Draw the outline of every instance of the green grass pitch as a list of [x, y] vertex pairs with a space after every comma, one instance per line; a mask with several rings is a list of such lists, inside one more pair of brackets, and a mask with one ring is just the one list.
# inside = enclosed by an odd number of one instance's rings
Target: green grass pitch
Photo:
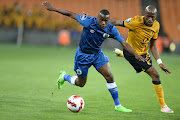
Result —
[[[162, 84], [164, 90], [166, 103], [176, 112], [173, 114], [160, 113], [160, 106], [155, 93], [150, 77], [144, 73], [137, 74], [130, 64], [123, 58], [116, 57], [111, 50], [103, 50], [105, 55], [109, 57], [112, 72], [118, 87], [120, 101], [122, 105], [133, 110], [133, 113], [125, 113], [114, 111], [114, 104], [106, 85], [105, 79], [92, 67], [90, 68], [86, 85], [82, 88], [74, 86], [66, 82], [62, 90], [57, 89], [56, 81], [60, 70], [66, 70], [67, 73], [71, 75], [76, 75], [73, 70], [74, 64], [74, 60], [75, 48], [67, 47], [32, 46], [23, 46], [19, 48], [14, 45], [6, 44], [0, 44], [0, 120], [180, 120], [180, 55], [168, 54], [161, 54], [161, 57], [165, 66], [173, 73], [169, 75], [164, 73], [158, 66], [156, 62], [151, 55], [154, 65], [160, 73]], [[79, 95], [83, 97], [85, 101], [85, 108], [79, 113], [73, 113], [68, 110], [66, 105], [67, 99], [72, 95]]]

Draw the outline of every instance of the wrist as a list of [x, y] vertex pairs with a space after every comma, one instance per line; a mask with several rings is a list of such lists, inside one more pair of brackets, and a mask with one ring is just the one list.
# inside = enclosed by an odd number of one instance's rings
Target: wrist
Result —
[[56, 13], [57, 9], [53, 7], [49, 10], [51, 11], [55, 11]]
[[158, 66], [160, 64], [162, 64], [162, 60], [160, 59], [161, 58], [157, 59]]

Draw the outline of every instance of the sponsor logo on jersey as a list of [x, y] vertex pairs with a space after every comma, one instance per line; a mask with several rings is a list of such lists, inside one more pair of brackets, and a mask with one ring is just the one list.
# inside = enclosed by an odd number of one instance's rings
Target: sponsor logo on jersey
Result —
[[76, 72], [79, 76], [80, 75], [82, 74], [82, 71], [79, 69], [77, 69]]
[[88, 17], [85, 15], [84, 15], [80, 16], [81, 21], [82, 20], [84, 20]]
[[104, 38], [108, 38], [110, 35], [106, 33], [104, 33], [103, 36]]
[[96, 32], [92, 29], [90, 29], [90, 32], [92, 33]]
[[131, 22], [131, 18], [129, 18], [125, 20], [127, 21], [125, 22], [130, 23]]

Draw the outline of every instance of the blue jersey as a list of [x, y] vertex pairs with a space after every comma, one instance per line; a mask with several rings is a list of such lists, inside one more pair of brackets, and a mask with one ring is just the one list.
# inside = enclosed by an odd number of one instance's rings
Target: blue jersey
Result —
[[101, 28], [98, 23], [96, 17], [92, 17], [84, 15], [82, 15], [78, 14], [77, 21], [84, 27], [82, 33], [80, 41], [79, 46], [82, 51], [82, 52], [86, 53], [95, 54], [101, 51], [101, 45], [105, 39], [110, 38], [112, 38], [120, 42], [124, 41], [124, 40], [121, 36], [116, 28], [113, 24], [109, 23], [107, 25], [105, 28]]

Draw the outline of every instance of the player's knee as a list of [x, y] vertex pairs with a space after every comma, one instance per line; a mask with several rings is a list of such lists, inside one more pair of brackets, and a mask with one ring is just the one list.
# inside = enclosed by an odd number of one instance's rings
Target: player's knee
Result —
[[153, 79], [157, 81], [161, 80], [160, 79], [160, 75], [158, 73], [154, 73], [153, 75]]
[[114, 79], [112, 74], [108, 74], [110, 75], [105, 76], [106, 81], [109, 82], [114, 82]]
[[79, 87], [84, 87], [86, 83], [87, 82], [82, 81], [84, 82], [79, 82], [79, 86], [78, 84]]
[[85, 83], [82, 83], [78, 86], [80, 87], [84, 87], [85, 85]]

